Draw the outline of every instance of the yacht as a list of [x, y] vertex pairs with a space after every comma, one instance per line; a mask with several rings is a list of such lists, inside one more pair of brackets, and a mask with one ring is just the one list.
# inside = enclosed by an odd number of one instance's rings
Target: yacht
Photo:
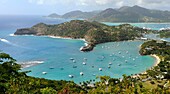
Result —
[[42, 72], [42, 74], [47, 74], [47, 72]]
[[86, 62], [83, 62], [83, 65], [86, 65]]
[[76, 63], [75, 59], [74, 61], [73, 59], [73, 63]]
[[85, 74], [82, 72], [80, 72], [80, 75], [83, 76]]
[[102, 71], [102, 68], [99, 68], [99, 71]]
[[67, 75], [70, 77], [68, 78], [73, 78], [75, 76], [71, 75]]
[[70, 58], [70, 60], [74, 60], [74, 58]]
[[84, 58], [85, 61], [87, 61], [87, 58]]
[[109, 65], [108, 68], [111, 68]]
[[118, 66], [121, 66], [121, 64], [118, 64]]

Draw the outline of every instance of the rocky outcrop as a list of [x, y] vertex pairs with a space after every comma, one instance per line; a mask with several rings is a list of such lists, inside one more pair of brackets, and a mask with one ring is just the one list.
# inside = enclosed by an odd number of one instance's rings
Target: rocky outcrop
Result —
[[38, 33], [36, 31], [32, 30], [29, 28], [26, 28], [22, 29], [17, 29], [17, 31], [13, 34], [18, 35], [36, 35]]
[[89, 44], [86, 46], [84, 46], [80, 48], [80, 52], [81, 51], [85, 52], [92, 51], [95, 46], [96, 45]]

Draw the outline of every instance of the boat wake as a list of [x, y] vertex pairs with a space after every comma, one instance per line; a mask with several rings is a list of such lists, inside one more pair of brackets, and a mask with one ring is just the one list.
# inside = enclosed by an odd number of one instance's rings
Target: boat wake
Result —
[[[3, 42], [9, 45], [10, 45], [21, 48], [27, 49], [31, 49], [32, 51], [32, 48], [28, 48], [26, 47], [20, 46], [9, 41], [3, 38], [0, 38], [0, 42]], [[34, 50], [34, 49], [33, 48], [33, 50]]]
[[4, 42], [5, 43], [11, 44], [8, 40], [1, 38], [0, 37], [0, 41]]
[[13, 34], [9, 34], [9, 36], [16, 36]]
[[18, 64], [20, 64], [22, 68], [26, 68], [40, 64], [43, 64], [45, 62], [43, 61], [28, 61], [24, 62], [18, 62]]

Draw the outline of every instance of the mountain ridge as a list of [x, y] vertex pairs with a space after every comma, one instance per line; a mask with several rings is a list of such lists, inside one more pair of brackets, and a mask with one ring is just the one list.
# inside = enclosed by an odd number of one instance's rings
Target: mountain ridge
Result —
[[[79, 10], [69, 12], [64, 14], [65, 15], [57, 16], [59, 18], [64, 18], [69, 19], [76, 18], [74, 19], [80, 18], [85, 19], [90, 21], [107, 22], [170, 22], [170, 11], [163, 11], [159, 10], [149, 9], [136, 5], [131, 7], [129, 6], [124, 6], [117, 9], [110, 8], [104, 9], [106, 10], [88, 12], [83, 12]], [[54, 18], [56, 18], [55, 16]]]

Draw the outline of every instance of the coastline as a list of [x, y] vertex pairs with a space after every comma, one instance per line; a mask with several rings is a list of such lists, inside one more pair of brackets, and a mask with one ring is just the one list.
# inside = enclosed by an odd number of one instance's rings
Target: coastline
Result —
[[18, 62], [18, 64], [20, 64], [22, 69], [30, 67], [35, 66], [39, 64], [43, 64], [45, 62], [43, 61], [27, 61], [25, 62]]
[[153, 67], [158, 66], [158, 65], [161, 61], [161, 59], [159, 58], [160, 57], [155, 54], [151, 55], [149, 55], [157, 60], [155, 62], [153, 66]]
[[58, 36], [47, 35], [47, 37], [54, 38], [62, 39], [75, 40], [81, 40], [85, 42], [88, 42], [84, 40], [86, 39], [80, 38], [76, 39], [68, 37], [64, 37]]
[[[55, 36], [47, 35], [47, 37], [54, 38], [62, 39], [75, 40], [80, 40], [85, 42], [84, 45], [87, 46], [89, 45], [87, 41], [85, 39], [81, 38], [76, 39], [68, 37]], [[81, 50], [84, 46], [83, 46], [79, 49]]]
[[[155, 60], [155, 61], [152, 67], [149, 68], [149, 70], [153, 67], [158, 66], [158, 65], [161, 61], [161, 59], [159, 58], [160, 57], [155, 54], [151, 54], [153, 55], [148, 55], [150, 56], [156, 59]], [[147, 74], [147, 72], [146, 71], [148, 70], [146, 70], [137, 74], [132, 75], [133, 78], [139, 77], [141, 73], [142, 74]]]
[[[80, 40], [85, 42], [84, 45], [87, 46], [88, 46], [88, 43], [85, 39], [81, 38], [73, 39], [75, 38], [65, 37], [57, 36], [47, 35], [43, 35], [41, 36], [52, 38], [62, 39], [73, 40]], [[14, 34], [13, 34], [9, 34], [9, 36], [19, 36]], [[38, 36], [36, 35], [24, 35], [25, 36]], [[22, 36], [23, 36], [23, 35], [22, 35]]]

